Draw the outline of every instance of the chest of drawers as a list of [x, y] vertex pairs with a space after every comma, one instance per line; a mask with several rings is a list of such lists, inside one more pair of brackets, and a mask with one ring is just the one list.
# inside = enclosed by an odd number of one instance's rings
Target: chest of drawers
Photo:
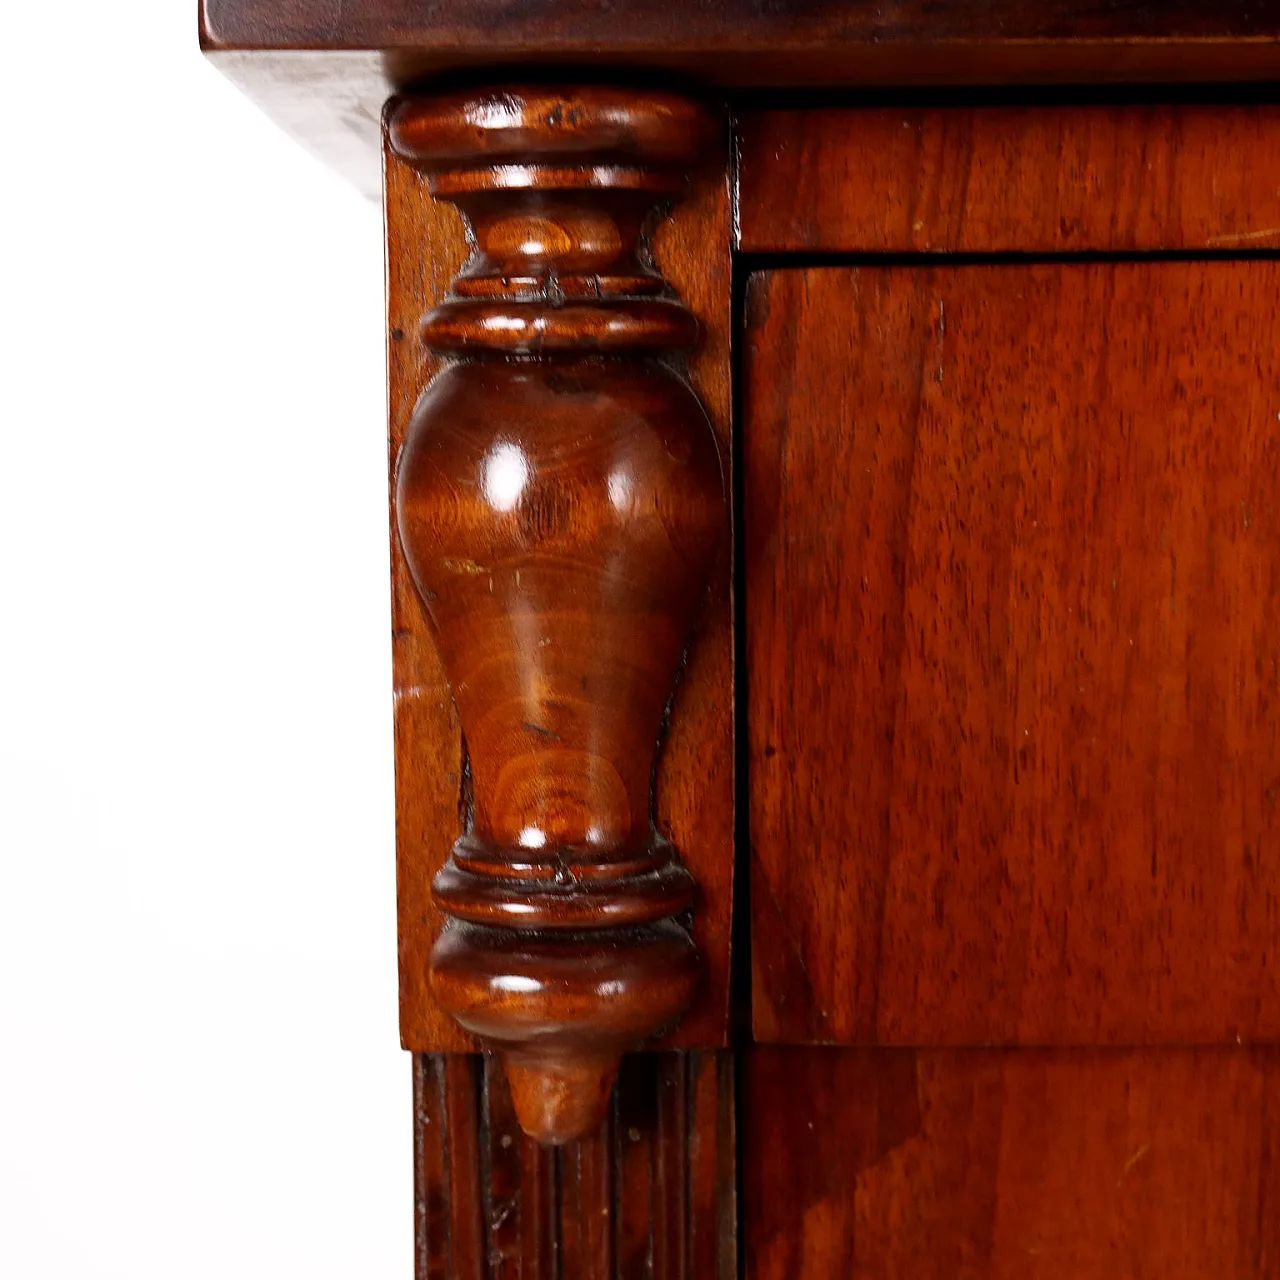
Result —
[[1280, 14], [1266, 5], [911, 4], [621, 5], [203, 0], [202, 37], [215, 62], [385, 202], [402, 1040], [413, 1055], [419, 1277], [969, 1278], [1280, 1277], [1280, 322]]

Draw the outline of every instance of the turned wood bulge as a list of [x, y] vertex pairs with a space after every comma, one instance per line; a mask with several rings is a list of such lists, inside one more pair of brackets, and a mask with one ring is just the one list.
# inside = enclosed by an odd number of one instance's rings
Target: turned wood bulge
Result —
[[652, 780], [663, 719], [725, 525], [724, 484], [715, 435], [674, 359], [698, 342], [699, 324], [650, 264], [645, 232], [655, 207], [676, 199], [717, 133], [716, 121], [694, 103], [668, 93], [538, 87], [406, 100], [389, 121], [394, 150], [428, 176], [431, 193], [464, 213], [474, 250], [448, 295], [421, 323], [421, 340], [445, 361], [417, 403], [395, 476], [398, 530], [462, 724], [467, 750], [464, 828], [432, 889], [448, 921], [430, 956], [435, 998], [461, 1025], [502, 1054], [521, 1125], [543, 1141], [564, 1142], [598, 1127], [621, 1055], [677, 1020], [694, 995], [700, 970], [686, 920], [697, 899], [694, 881], [653, 821]]

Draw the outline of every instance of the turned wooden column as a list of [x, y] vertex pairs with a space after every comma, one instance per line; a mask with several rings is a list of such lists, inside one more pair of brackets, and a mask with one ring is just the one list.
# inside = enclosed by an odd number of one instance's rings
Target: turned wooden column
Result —
[[438, 1003], [503, 1058], [520, 1124], [543, 1142], [562, 1143], [597, 1127], [621, 1056], [677, 1020], [697, 988], [699, 962], [685, 922], [697, 899], [694, 882], [653, 822], [652, 783], [663, 720], [726, 519], [721, 464], [710, 424], [677, 363], [698, 338], [698, 324], [650, 264], [645, 228], [680, 192], [716, 133], [716, 120], [697, 104], [665, 92], [539, 86], [408, 99], [391, 116], [391, 143], [470, 224], [474, 250], [447, 299], [423, 319], [421, 340], [448, 361], [422, 393], [398, 464], [395, 499], [401, 543], [428, 614], [466, 738], [470, 771], [464, 829], [432, 887], [449, 920], [431, 954], [431, 982]]

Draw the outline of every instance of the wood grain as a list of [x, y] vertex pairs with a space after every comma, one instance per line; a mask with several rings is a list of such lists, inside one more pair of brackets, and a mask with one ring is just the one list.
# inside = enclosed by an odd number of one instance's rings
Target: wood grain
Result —
[[1280, 263], [1255, 261], [835, 269], [779, 272], [754, 278], [747, 305], [745, 466], [754, 1026], [760, 1039], [918, 1045], [1219, 1043], [1280, 1036], [1280, 519]]
[[740, 228], [737, 247], [748, 252], [1038, 252], [1260, 249], [1280, 245], [1280, 106], [1155, 105], [1077, 106], [773, 110], [744, 113], [738, 123]]
[[[397, 702], [396, 729], [402, 1036], [405, 1046], [417, 1050], [466, 1049], [472, 1042], [457, 1032], [433, 1000], [426, 982], [430, 945], [442, 922], [429, 888], [467, 814], [466, 753], [424, 612], [413, 590], [401, 550], [393, 538], [393, 597]], [[721, 1044], [726, 1028], [733, 834], [730, 547], [723, 545], [715, 562], [710, 603], [679, 685], [658, 773], [655, 803], [659, 828], [677, 847], [700, 883], [694, 935], [707, 970], [699, 999], [677, 1033], [676, 1044]], [[465, 233], [456, 213], [431, 198], [424, 179], [389, 152], [386, 159], [388, 251], [391, 456], [393, 470], [418, 393], [440, 366], [437, 357], [414, 340], [423, 312], [442, 299], [467, 253]], [[724, 166], [713, 165], [654, 239], [656, 263], [703, 324], [703, 341], [689, 362], [690, 377], [708, 410], [722, 450], [728, 456], [729, 387], [728, 350], [729, 272], [728, 193]], [[467, 287], [480, 288], [479, 275]]]
[[543, 1148], [521, 1132], [505, 1077], [492, 1058], [467, 1055], [414, 1055], [416, 1276], [421, 1280], [730, 1280], [737, 1275], [735, 1145], [732, 1062], [724, 1053], [643, 1054], [625, 1060], [614, 1106], [599, 1129], [584, 1140], [559, 1148]]
[[1081, 1280], [1103, 1276], [1164, 1280], [1273, 1280], [1280, 1272], [1280, 1054], [1273, 1050], [1202, 1049], [1130, 1051], [943, 1051], [762, 1048], [747, 1054], [743, 1125], [745, 1273], [749, 1280], [892, 1280]]
[[681, 6], [658, 0], [603, 4], [528, 3], [524, 0], [455, 0], [449, 4], [405, 0], [200, 0], [198, 36], [208, 58], [284, 128], [375, 197], [378, 191], [377, 120], [385, 98], [448, 77], [493, 75], [492, 68], [518, 66], [524, 76], [547, 64], [561, 74], [576, 65], [582, 77], [677, 79], [682, 83], [729, 90], [902, 86], [1273, 81], [1280, 77], [1280, 18], [1273, 5], [1247, 0], [1208, 5], [1196, 0], [1119, 4], [1096, 0], [1053, 0], [1032, 5], [1015, 0], [901, 0], [887, 7], [830, 0], [766, 4], [737, 0]]
[[1193, 0], [1118, 5], [1101, 0], [1050, 0], [1031, 6], [1015, 0], [955, 0], [947, 5], [915, 0], [880, 6], [823, 0], [768, 5], [736, 0], [676, 8], [662, 0], [632, 0], [610, 5], [529, 4], [521, 0], [457, 0], [449, 4], [394, 0], [200, 0], [201, 46], [215, 54], [242, 51], [257, 54], [259, 72], [288, 75], [289, 52], [382, 53], [388, 82], [400, 89], [442, 72], [542, 63], [677, 72], [704, 83], [725, 86], [827, 86], [1116, 80], [1264, 80], [1280, 69], [1280, 19], [1269, 5], [1231, 0], [1212, 6]]
[[428, 176], [428, 191], [463, 212], [473, 248], [466, 265], [419, 325], [423, 344], [445, 359], [413, 410], [395, 473], [397, 531], [466, 737], [469, 786], [464, 824], [431, 893], [448, 920], [430, 955], [430, 980], [435, 1001], [504, 1060], [517, 1114], [528, 1133], [562, 1143], [596, 1128], [622, 1055], [678, 1022], [699, 984], [698, 956], [685, 924], [697, 887], [672, 844], [656, 828], [651, 789], [665, 713], [727, 529], [725, 469], [706, 413], [675, 362], [698, 342], [699, 322], [652, 267], [647, 231], [705, 161], [723, 173], [722, 120], [696, 100], [660, 89], [518, 83], [405, 98], [388, 116], [394, 152]]

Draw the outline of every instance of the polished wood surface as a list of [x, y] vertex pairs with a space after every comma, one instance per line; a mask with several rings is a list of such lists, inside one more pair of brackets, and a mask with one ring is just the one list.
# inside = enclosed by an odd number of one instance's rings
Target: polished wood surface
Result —
[[762, 1040], [908, 1044], [1234, 1043], [1280, 1036], [1280, 312], [1280, 262], [1260, 260], [840, 268], [779, 271], [754, 278], [746, 301], [745, 545], [754, 1026]]
[[389, 118], [391, 147], [428, 177], [429, 190], [462, 210], [472, 231], [473, 252], [447, 294], [420, 323], [425, 347], [445, 358], [414, 409], [397, 463], [395, 501], [399, 533], [466, 736], [462, 836], [433, 882], [433, 897], [449, 921], [430, 955], [433, 996], [463, 1027], [502, 1049], [517, 1112], [529, 1133], [560, 1143], [596, 1126], [622, 1051], [672, 1024], [691, 1002], [698, 980], [697, 956], [683, 919], [695, 904], [695, 884], [655, 822], [650, 789], [667, 703], [726, 531], [724, 487], [715, 435], [694, 392], [664, 358], [696, 344], [699, 324], [649, 265], [645, 231], [654, 204], [681, 196], [690, 170], [718, 149], [718, 122], [697, 103], [667, 93], [535, 86], [405, 100]]
[[1166, 0], [1159, 4], [1113, 4], [1098, 0], [1050, 0], [1031, 6], [1015, 0], [956, 0], [944, 6], [925, 0], [901, 0], [888, 6], [832, 0], [763, 5], [747, 0], [724, 0], [681, 8], [659, 0], [629, 0], [613, 5], [529, 4], [519, 0], [462, 0], [424, 5], [420, 0], [365, 0], [361, 5], [322, 0], [200, 0], [201, 41], [208, 50], [296, 51], [377, 50], [387, 55], [390, 73], [405, 82], [438, 72], [511, 63], [605, 66], [678, 71], [713, 84], [761, 86], [972, 83], [1096, 79], [1264, 79], [1280, 68], [1280, 16], [1271, 5], [1240, 0]]
[[742, 1150], [746, 1280], [1081, 1280], [1117, 1276], [1156, 1280], [1271, 1280], [1280, 1274], [1280, 1051], [1239, 1049], [943, 1051], [759, 1048], [746, 1053]]
[[1029, 5], [1018, 0], [904, 0], [888, 5], [822, 0], [767, 5], [741, 0], [679, 6], [664, 0], [632, 0], [612, 4], [526, 3], [522, 0], [467, 0], [425, 4], [418, 0], [202, 0], [198, 8], [201, 46], [220, 69], [274, 119], [374, 196], [378, 195], [377, 122], [385, 98], [450, 76], [492, 81], [496, 68], [519, 66], [523, 75], [549, 65], [557, 75], [576, 65], [580, 78], [655, 79], [736, 92], [791, 88], [842, 89], [899, 86], [1266, 81], [1280, 79], [1280, 13], [1274, 4], [1238, 0], [1212, 5], [1196, 0], [1117, 4], [1094, 0], [1056, 0]]
[[1280, 39], [1280, 18], [1268, 4], [1233, 0], [1167, 0], [1160, 4], [1115, 5], [1101, 0], [1045, 0], [1032, 7], [1013, 0], [956, 0], [943, 7], [925, 0], [901, 0], [885, 7], [817, 0], [764, 7], [746, 0], [722, 0], [687, 10], [674, 10], [662, 0], [625, 0], [609, 7], [554, 3], [530, 4], [520, 0], [459, 0], [425, 5], [421, 0], [366, 0], [357, 6], [330, 0], [200, 0], [201, 29], [212, 42], [262, 48], [439, 47], [482, 54], [488, 41], [496, 51], [536, 56], [595, 44], [600, 59], [615, 50], [661, 45], [687, 49], [702, 41], [718, 40], [730, 50], [774, 45], [781, 50], [813, 49], [825, 40], [841, 49], [867, 45], [959, 43], [986, 48], [1025, 42], [1080, 41], [1106, 43], [1264, 41]]
[[[703, 962], [703, 981], [693, 1005], [669, 1038], [673, 1044], [717, 1046], [725, 1043], [733, 860], [732, 649], [728, 546], [725, 542], [712, 576], [711, 593], [680, 679], [658, 764], [655, 799], [659, 829], [680, 849], [699, 886], [693, 931]], [[471, 1049], [475, 1042], [438, 1008], [427, 986], [428, 953], [443, 921], [430, 896], [430, 881], [448, 854], [447, 833], [455, 829], [463, 799], [463, 747], [460, 730], [423, 610], [396, 537], [392, 540], [392, 566], [396, 731], [398, 862], [402, 1038], [407, 1048], [430, 1051]], [[388, 149], [386, 164], [391, 458], [396, 459], [418, 394], [442, 361], [415, 338], [422, 315], [442, 300], [469, 252], [462, 220], [451, 204], [431, 198], [426, 179]], [[725, 175], [709, 166], [694, 175], [689, 192], [652, 231], [652, 251], [659, 270], [700, 321], [700, 343], [688, 356], [688, 375], [712, 421], [723, 456], [728, 457], [729, 403], [729, 205]]]
[[740, 222], [737, 247], [748, 252], [1047, 252], [1264, 249], [1280, 246], [1280, 105], [1111, 105], [1072, 104], [1051, 106], [782, 109], [743, 113], [737, 123]]
[[[1280, 1077], [1272, 1041], [1280, 1024], [1280, 888], [1276, 492], [1280, 466], [1278, 125], [1272, 88], [1203, 86], [1280, 78], [1280, 10], [1270, 4], [999, 0], [570, 5], [487, 0], [200, 0], [200, 41], [211, 59], [286, 127], [376, 195], [375, 153], [387, 94], [447, 93], [400, 108], [386, 137], [396, 730], [402, 1038], [414, 1050], [499, 1047], [506, 1057], [414, 1054], [418, 1276], [730, 1279], [735, 1273], [733, 1065], [721, 1054], [634, 1055], [607, 1099], [619, 1054], [635, 1043], [722, 1044], [727, 1025], [733, 825], [731, 563], [715, 450], [728, 451], [730, 243], [775, 269], [788, 254], [1187, 255], [1213, 260], [791, 267], [754, 278], [746, 292], [745, 512], [752, 1013], [757, 1036], [810, 1043], [744, 1050], [745, 1274], [754, 1278], [1271, 1280], [1280, 1275]], [[738, 124], [732, 195], [700, 108], [640, 82], [721, 98]], [[1106, 84], [1193, 83], [1180, 105], [1099, 105]], [[963, 86], [1033, 85], [1035, 106]], [[495, 65], [527, 78], [524, 92], [492, 91]], [[607, 88], [561, 89], [575, 64]]]
[[[703, 978], [693, 1004], [668, 1040], [685, 1047], [723, 1045], [726, 1037], [734, 838], [732, 660], [729, 547], [723, 543], [695, 644], [688, 650], [658, 764], [655, 801], [659, 828], [680, 851], [699, 884], [693, 934], [702, 958]], [[474, 1049], [474, 1042], [436, 1003], [427, 984], [428, 955], [444, 920], [431, 898], [430, 882], [445, 860], [464, 805], [464, 750], [460, 730], [422, 605], [411, 582], [398, 537], [392, 539], [393, 662], [396, 686], [397, 850], [402, 1038], [407, 1049], [433, 1051]], [[390, 439], [391, 461], [397, 458], [417, 396], [443, 361], [416, 338], [420, 318], [443, 299], [470, 251], [461, 217], [450, 203], [430, 197], [426, 178], [389, 150], [386, 157]], [[724, 458], [729, 451], [729, 207], [726, 175], [709, 166], [695, 174], [688, 194], [651, 231], [656, 266], [700, 321], [700, 343], [688, 356], [688, 375], [711, 419]]]
[[729, 1280], [737, 1277], [734, 1088], [731, 1058], [725, 1053], [640, 1054], [624, 1060], [616, 1100], [595, 1131], [567, 1147], [544, 1148], [521, 1133], [506, 1080], [493, 1059], [459, 1055], [414, 1055], [416, 1270], [418, 1280]]

